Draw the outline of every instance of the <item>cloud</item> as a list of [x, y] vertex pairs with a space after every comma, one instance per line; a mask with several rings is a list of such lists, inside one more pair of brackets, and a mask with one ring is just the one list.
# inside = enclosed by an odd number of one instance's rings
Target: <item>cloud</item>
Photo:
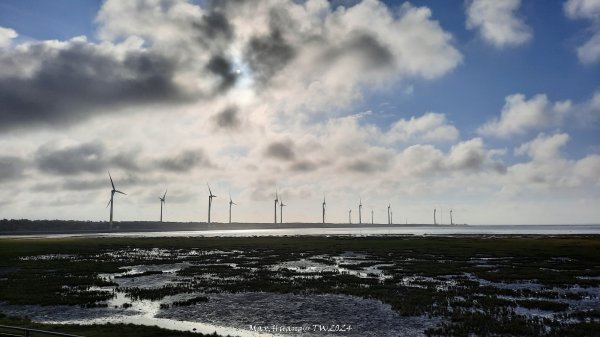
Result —
[[596, 90], [590, 99], [576, 106], [576, 110], [575, 112], [577, 121], [583, 126], [592, 127], [596, 126], [600, 124], [600, 90]]
[[127, 107], [151, 106], [157, 104], [191, 104], [204, 101], [210, 104], [224, 96], [243, 97], [257, 105], [269, 105], [268, 114], [284, 111], [290, 116], [301, 118], [308, 112], [346, 106], [360, 97], [360, 86], [366, 84], [382, 84], [406, 79], [437, 78], [452, 70], [462, 61], [462, 55], [453, 45], [453, 36], [443, 30], [426, 7], [416, 7], [407, 3], [394, 10], [380, 1], [364, 0], [352, 6], [332, 8], [325, 0], [313, 0], [302, 3], [284, 0], [255, 3], [235, 1], [213, 2], [201, 5], [186, 0], [154, 1], [133, 0], [125, 2], [109, 0], [104, 2], [96, 20], [100, 42], [90, 42], [81, 37], [65, 41], [42, 41], [28, 42], [0, 51], [0, 122], [1, 128], [26, 128], [44, 125], [60, 126], [82, 122], [94, 116], [127, 111]]
[[131, 104], [149, 104], [167, 101], [174, 102], [185, 97], [174, 81], [175, 71], [172, 62], [159, 55], [142, 50], [107, 44], [100, 45], [89, 43], [83, 39], [77, 38], [64, 42], [49, 41], [29, 43], [0, 53], [0, 64], [11, 68], [0, 69], [0, 128], [23, 127], [42, 124], [56, 125], [85, 119], [96, 113], [109, 113], [119, 106]]
[[254, 78], [260, 83], [267, 83], [272, 77], [289, 63], [295, 55], [295, 50], [283, 37], [281, 32], [275, 27], [268, 36], [255, 37], [250, 40], [246, 48], [245, 54], [245, 58], [253, 72]]
[[549, 101], [546, 95], [537, 95], [528, 100], [521, 94], [514, 94], [506, 97], [504, 105], [502, 109], [500, 119], [496, 118], [486, 123], [477, 130], [479, 134], [488, 136], [505, 137], [522, 134], [530, 130], [541, 129], [559, 125], [573, 106], [570, 101], [560, 101], [553, 103]]
[[175, 156], [168, 158], [161, 159], [156, 161], [156, 166], [160, 169], [165, 171], [176, 172], [188, 172], [195, 168], [199, 167], [203, 167], [208, 168], [213, 167], [213, 165], [205, 153], [201, 148], [196, 150], [187, 150], [180, 153]]
[[21, 158], [14, 156], [0, 156], [0, 183], [16, 181], [22, 177], [26, 166], [26, 162]]
[[528, 156], [531, 160], [527, 162], [515, 164], [509, 167], [508, 171], [510, 180], [504, 184], [510, 186], [507, 190], [518, 191], [532, 189], [538, 190], [561, 189], [572, 189], [586, 187], [595, 187], [600, 186], [600, 155], [588, 155], [578, 160], [568, 160], [562, 155], [562, 150], [570, 138], [567, 133], [559, 133], [548, 135], [541, 133], [534, 139], [521, 145], [515, 149], [515, 154]]
[[448, 166], [457, 170], [480, 170], [485, 162], [486, 156], [486, 152], [481, 138], [475, 138], [458, 144], [457, 144], [452, 147], [448, 156]]
[[294, 147], [294, 143], [288, 140], [286, 141], [276, 141], [269, 144], [266, 148], [264, 152], [265, 156], [281, 160], [288, 161], [295, 159]]
[[10, 46], [12, 39], [16, 38], [19, 35], [13, 29], [2, 27], [0, 25], [0, 48], [5, 48]]
[[224, 91], [232, 87], [235, 83], [237, 79], [237, 75], [234, 70], [231, 61], [222, 56], [215, 56], [207, 63], [206, 69], [211, 73], [217, 76], [220, 80], [220, 82], [216, 89], [218, 93], [219, 92]]
[[600, 186], [600, 155], [593, 154], [588, 156], [576, 162], [575, 173], [579, 176], [584, 178], [589, 179], [594, 182], [596, 186]]
[[[453, 37], [431, 18], [431, 11], [425, 7], [416, 7], [407, 3], [394, 11], [380, 1], [364, 0], [349, 8], [338, 7], [334, 11], [326, 1], [310, 1], [303, 3], [288, 1], [279, 1], [255, 3], [251, 2], [239, 3], [229, 14], [230, 21], [244, 28], [245, 32], [238, 42], [244, 46], [242, 60], [249, 63], [249, 75], [257, 84], [259, 97], [268, 101], [272, 108], [293, 116], [302, 110], [302, 115], [312, 112], [320, 112], [346, 106], [360, 97], [360, 85], [379, 85], [404, 79], [432, 79], [442, 76], [457, 66], [462, 60], [462, 55], [453, 45]], [[268, 29], [261, 28], [266, 21]]]
[[309, 161], [303, 160], [304, 161], [299, 161], [294, 163], [290, 168], [292, 171], [299, 172], [309, 172], [313, 171], [317, 169], [317, 165], [314, 163]]
[[533, 35], [529, 26], [515, 13], [519, 8], [521, 4], [521, 0], [504, 0], [500, 1], [492, 0], [466, 0], [467, 29], [477, 30], [479, 34], [484, 40], [497, 48], [520, 45], [529, 41]]
[[394, 154], [392, 150], [377, 147], [373, 147], [368, 149], [365, 153], [360, 153], [360, 155], [356, 155], [348, 162], [344, 164], [348, 171], [366, 174], [378, 172], [384, 172], [388, 170], [392, 163]]
[[559, 133], [549, 136], [541, 133], [532, 141], [522, 144], [515, 150], [515, 154], [520, 155], [527, 155], [535, 161], [549, 161], [554, 160], [560, 157], [560, 150], [565, 146], [569, 139], [568, 135], [564, 133]]
[[564, 10], [567, 17], [574, 20], [577, 19], [585, 19], [593, 22], [590, 28], [591, 36], [584, 44], [577, 48], [577, 54], [580, 61], [587, 64], [595, 63], [600, 61], [600, 1], [596, 0], [569, 0], [564, 3]]
[[139, 169], [135, 161], [135, 155], [131, 153], [117, 153], [113, 156], [107, 155], [105, 146], [102, 142], [96, 141], [86, 143], [58, 148], [52, 143], [39, 147], [35, 155], [34, 161], [39, 170], [45, 173], [56, 175], [74, 175], [84, 173], [99, 173], [115, 167], [131, 170], [137, 170]]
[[398, 156], [398, 161], [401, 163], [400, 168], [402, 171], [404, 176], [413, 176], [411, 177], [427, 176], [442, 170], [444, 156], [443, 152], [431, 145], [427, 144], [418, 144], [410, 146], [402, 151]]
[[214, 116], [213, 115], [213, 120], [217, 127], [221, 128], [230, 129], [237, 129], [241, 125], [241, 121], [238, 115], [239, 111], [237, 107], [229, 106]]
[[405, 119], [400, 119], [393, 124], [386, 135], [386, 140], [390, 142], [455, 142], [459, 136], [459, 132], [457, 128], [448, 123], [444, 114], [428, 112], [419, 117], [411, 117], [409, 120]]

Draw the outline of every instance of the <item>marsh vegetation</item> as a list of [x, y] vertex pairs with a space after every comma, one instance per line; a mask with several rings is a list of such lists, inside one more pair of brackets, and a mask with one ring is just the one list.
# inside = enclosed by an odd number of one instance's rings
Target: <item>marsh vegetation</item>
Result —
[[[115, 297], [121, 297], [120, 310], [129, 310], [130, 306], [143, 301], [157, 304], [157, 316], [181, 320], [192, 307], [197, 311], [225, 301], [247, 301], [243, 294], [258, 294], [263, 297], [284, 295], [297, 300], [304, 298], [334, 299], [343, 305], [351, 298], [378, 302], [388, 306], [397, 319], [416, 317], [420, 318], [420, 334], [431, 336], [507, 335], [522, 336], [591, 336], [600, 329], [600, 239], [595, 236], [546, 237], [538, 236], [464, 236], [460, 237], [274, 237], [238, 238], [101, 238], [88, 239], [0, 240], [0, 298], [4, 303], [0, 310], [8, 311], [23, 305], [57, 305], [80, 306], [82, 311], [115, 306]], [[225, 322], [243, 330], [247, 324], [242, 318], [238, 323], [231, 319]], [[355, 326], [357, 335], [369, 335], [360, 330], [361, 322], [346, 322]]]

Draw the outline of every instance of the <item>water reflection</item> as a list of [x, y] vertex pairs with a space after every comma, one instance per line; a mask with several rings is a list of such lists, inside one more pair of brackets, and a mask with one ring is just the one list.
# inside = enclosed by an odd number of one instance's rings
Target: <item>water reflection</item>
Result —
[[[553, 235], [600, 234], [600, 225], [470, 225], [468, 226], [413, 226], [391, 227], [363, 227], [341, 228], [316, 228], [242, 229], [207, 230], [189, 231], [134, 232], [90, 233], [62, 234], [27, 235], [6, 235], [0, 237], [11, 238], [30, 238], [91, 237], [241, 237], [264, 236], [290, 236], [313, 235], [334, 236], [338, 235], [347, 236], [371, 236], [394, 235], [414, 235], [418, 236], [429, 235]], [[308, 224], [300, 224], [306, 228]]]

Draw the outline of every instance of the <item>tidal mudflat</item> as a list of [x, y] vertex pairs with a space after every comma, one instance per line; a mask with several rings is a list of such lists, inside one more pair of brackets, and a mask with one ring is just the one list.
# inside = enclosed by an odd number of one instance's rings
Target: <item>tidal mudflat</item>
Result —
[[63, 331], [85, 333], [89, 336], [120, 336], [125, 329], [143, 328], [124, 324], [144, 325], [148, 332], [131, 332], [131, 336], [166, 335], [153, 325], [170, 330], [169, 336], [208, 334], [247, 336], [396, 336], [400, 335], [419, 336], [592, 336], [600, 330], [600, 236], [489, 236], [479, 235], [443, 237], [314, 237], [141, 238], [0, 239], [0, 311], [5, 315], [0, 322], [8, 323], [54, 325]]

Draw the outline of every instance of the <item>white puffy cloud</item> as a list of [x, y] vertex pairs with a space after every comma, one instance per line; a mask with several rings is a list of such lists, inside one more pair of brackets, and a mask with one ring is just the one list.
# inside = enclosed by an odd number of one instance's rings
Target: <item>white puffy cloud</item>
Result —
[[504, 106], [501, 111], [501, 116], [490, 121], [485, 124], [478, 129], [478, 133], [486, 136], [507, 137], [514, 135], [523, 134], [531, 130], [541, 129], [559, 125], [573, 106], [570, 101], [560, 101], [553, 103], [548, 100], [547, 96], [542, 94], [536, 95], [528, 100], [523, 94], [514, 94], [506, 97]]
[[18, 35], [15, 30], [9, 28], [1, 27], [0, 25], [0, 48], [5, 48], [11, 45], [11, 40], [17, 37]]
[[429, 112], [419, 117], [412, 117], [409, 119], [401, 119], [393, 123], [390, 129], [385, 136], [387, 141], [391, 142], [455, 142], [459, 136], [459, 132], [456, 127], [448, 123], [445, 114]]
[[578, 106], [577, 117], [582, 124], [590, 126], [597, 126], [600, 122], [600, 90], [597, 90], [589, 100]]
[[585, 43], [577, 48], [578, 59], [583, 63], [591, 64], [600, 61], [600, 0], [569, 0], [564, 3], [564, 11], [568, 18], [575, 19], [585, 19], [592, 22], [590, 29], [592, 35]]
[[516, 155], [527, 155], [535, 161], [549, 161], [554, 160], [560, 157], [560, 150], [565, 146], [569, 139], [568, 135], [564, 133], [559, 133], [549, 136], [542, 133], [533, 140], [523, 144], [514, 150]]
[[569, 160], [562, 154], [562, 150], [570, 138], [566, 133], [559, 133], [548, 135], [542, 133], [532, 140], [521, 145], [514, 150], [516, 155], [526, 155], [530, 160], [522, 163], [518, 163], [508, 167], [509, 179], [505, 184], [509, 186], [512, 191], [575, 189], [595, 188], [600, 185], [600, 170], [596, 170], [600, 164], [599, 155], [588, 155], [578, 160]]
[[480, 36], [487, 42], [498, 48], [519, 45], [525, 43], [531, 39], [533, 35], [531, 29], [516, 13], [521, 4], [521, 0], [504, 0], [500, 1], [494, 0], [466, 0], [467, 29], [477, 30]]

